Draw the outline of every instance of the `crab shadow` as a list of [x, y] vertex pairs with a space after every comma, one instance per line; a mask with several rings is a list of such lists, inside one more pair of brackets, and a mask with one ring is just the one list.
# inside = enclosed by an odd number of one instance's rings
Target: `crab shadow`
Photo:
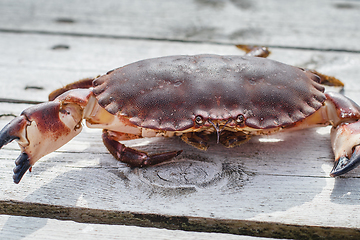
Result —
[[[339, 178], [335, 179], [335, 182], [333, 190], [331, 193], [331, 201], [334, 203], [340, 204], [355, 205], [359, 205], [360, 194], [359, 189], [360, 189], [359, 174], [357, 174], [357, 176], [353, 177]], [[352, 177], [356, 174], [352, 172]]]
[[[30, 181], [55, 169], [63, 169], [62, 173], [57, 173], [55, 177], [25, 197], [24, 201], [66, 206], [74, 206], [110, 210], [179, 215], [236, 219], [249, 219], [260, 213], [269, 213], [279, 211], [285, 211], [289, 208], [301, 205], [312, 200], [326, 186], [324, 165], [331, 167], [333, 156], [331, 152], [329, 134], [321, 134], [315, 129], [306, 130], [255, 138], [237, 148], [227, 149], [213, 141], [208, 151], [204, 152], [193, 148], [184, 143], [178, 138], [151, 140], [150, 144], [144, 144], [143, 140], [128, 141], [126, 145], [142, 150], [155, 152], [180, 149], [185, 151], [173, 161], [159, 165], [146, 168], [131, 168], [113, 159], [99, 143], [94, 142], [84, 151], [90, 154], [63, 152], [45, 162], [41, 162], [31, 176], [22, 180]], [[355, 203], [354, 195], [348, 194], [349, 186], [353, 192], [355, 179], [336, 179], [331, 199], [342, 204]], [[48, 219], [21, 218], [23, 228], [18, 229], [20, 239], [46, 226]], [[19, 218], [10, 216], [2, 228], [2, 234], [10, 231], [18, 224]], [[83, 165], [84, 160], [93, 163], [89, 165]], [[23, 182], [18, 187], [26, 187]]]

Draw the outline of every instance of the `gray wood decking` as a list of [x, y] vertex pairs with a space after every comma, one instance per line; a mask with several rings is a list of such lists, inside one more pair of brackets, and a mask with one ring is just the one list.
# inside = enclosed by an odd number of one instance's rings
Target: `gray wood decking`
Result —
[[[13, 142], [0, 150], [0, 239], [61, 239], [74, 236], [80, 239], [141, 239], [245, 239], [249, 237], [226, 234], [173, 231], [148, 227], [238, 234], [278, 238], [360, 238], [360, 167], [340, 178], [328, 177], [333, 163], [333, 156], [330, 145], [330, 128], [326, 127], [254, 138], [238, 148], [227, 149], [213, 142], [208, 152], [202, 152], [187, 145], [177, 138], [167, 139], [146, 139], [127, 141], [126, 145], [150, 152], [178, 149], [185, 150], [174, 162], [144, 169], [131, 169], [113, 159], [102, 144], [100, 130], [85, 129], [81, 134], [59, 150], [45, 157], [35, 165], [31, 173], [27, 173], [19, 185], [12, 183], [12, 170], [19, 151], [17, 144]], [[52, 90], [82, 78], [96, 76], [114, 68], [142, 59], [167, 55], [208, 53], [223, 54], [243, 54], [234, 44], [253, 44], [269, 46], [272, 53], [269, 58], [293, 65], [312, 69], [339, 78], [345, 83], [344, 94], [359, 104], [360, 50], [360, 1], [249, 1], [214, 1], [210, 0], [156, 1], [133, 0], [113, 1], [50, 1], [0, 0], [0, 69], [2, 86], [0, 90], [0, 128], [32, 103], [45, 101]]]

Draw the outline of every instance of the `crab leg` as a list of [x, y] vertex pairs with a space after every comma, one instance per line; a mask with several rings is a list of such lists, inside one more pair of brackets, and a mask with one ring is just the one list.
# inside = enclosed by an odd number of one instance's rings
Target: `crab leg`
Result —
[[88, 89], [92, 87], [92, 83], [94, 79], [95, 78], [85, 78], [80, 80], [69, 84], [61, 88], [57, 89], [53, 91], [49, 94], [48, 99], [49, 101], [53, 101], [55, 98], [68, 91], [74, 89]]
[[269, 56], [270, 54], [270, 52], [267, 47], [258, 46], [246, 45], [236, 45], [236, 47], [246, 52], [245, 56], [261, 57], [265, 58]]
[[118, 160], [127, 164], [132, 167], [141, 167], [155, 165], [163, 162], [168, 161], [180, 154], [183, 151], [174, 151], [162, 153], [157, 154], [149, 155], [145, 152], [140, 151], [132, 148], [127, 147], [123, 144], [118, 141], [118, 133], [113, 132], [106, 130], [104, 130], [102, 135], [104, 144], [112, 155]]

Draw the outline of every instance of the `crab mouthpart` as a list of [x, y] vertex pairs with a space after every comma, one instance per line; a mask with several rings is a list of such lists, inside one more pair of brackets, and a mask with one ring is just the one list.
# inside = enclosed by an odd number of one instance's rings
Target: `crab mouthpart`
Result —
[[233, 120], [231, 119], [230, 119], [221, 127], [218, 122], [215, 123], [209, 119], [208, 122], [210, 122], [216, 131], [217, 135], [217, 143], [221, 142], [220, 141], [220, 137], [221, 133], [224, 129], [226, 125], [230, 123]]

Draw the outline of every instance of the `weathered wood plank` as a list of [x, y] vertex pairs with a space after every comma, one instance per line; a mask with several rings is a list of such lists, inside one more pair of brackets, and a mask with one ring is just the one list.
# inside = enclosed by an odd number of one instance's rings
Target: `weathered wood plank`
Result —
[[360, 18], [360, 3], [356, 1], [320, 1], [302, 0], [294, 1], [262, 0], [252, 1], [248, 0], [236, 1], [191, 0], [175, 1], [136, 1], [132, 0], [122, 1], [92, 1], [86, 4], [81, 1], [68, 0], [64, 1], [50, 1], [3, 0], [0, 4], [0, 29], [18, 32], [25, 31], [32, 31], [44, 33], [53, 33], [80, 34], [126, 38], [165, 39], [227, 43], [238, 43], [307, 48], [332, 49], [342, 49], [360, 51], [358, 43], [360, 36], [359, 26]]
[[215, 233], [211, 233], [189, 232], [185, 231], [150, 228], [131, 226], [79, 223], [71, 221], [63, 221], [51, 219], [28, 217], [0, 215], [0, 235], [1, 239], [11, 240], [24, 239], [51, 240], [64, 239], [64, 236], [70, 236], [76, 239], [85, 239], [89, 240], [106, 239], [116, 240], [120, 239], [124, 240], [145, 238], [146, 239], [153, 239], [202, 240], [212, 239], [217, 240], [225, 239], [230, 240], [269, 240], [269, 238], [254, 237]]
[[[300, 229], [286, 224], [304, 225], [299, 232], [305, 236], [328, 236], [322, 227], [330, 227], [328, 234], [357, 233], [360, 227], [358, 182], [360, 169], [356, 169], [343, 177], [334, 179], [327, 177], [333, 162], [329, 138], [329, 127], [255, 138], [238, 148], [229, 150], [213, 143], [208, 152], [202, 152], [190, 147], [177, 138], [169, 139], [147, 139], [128, 141], [126, 145], [150, 152], [179, 149], [185, 150], [174, 162], [144, 169], [131, 169], [113, 159], [107, 152], [100, 140], [101, 131], [85, 129], [80, 135], [62, 148], [46, 157], [36, 164], [32, 173], [27, 173], [20, 185], [12, 184], [12, 169], [19, 150], [15, 143], [10, 144], [0, 151], [0, 202], [5, 205], [13, 200], [23, 204], [49, 206], [57, 206], [68, 211], [73, 210], [124, 211], [171, 216], [186, 216], [212, 220], [215, 231], [217, 225], [223, 229], [230, 227], [231, 221], [247, 223], [249, 234], [276, 233], [280, 228], [286, 232], [281, 236], [294, 238], [294, 229]], [[315, 68], [321, 72], [338, 77], [346, 83], [344, 94], [360, 103], [358, 79], [360, 62], [359, 31], [360, 6], [358, 1], [337, 2], [333, 1], [180, 1], [92, 1], [86, 4], [80, 1], [41, 1], [5, 0], [0, 2], [0, 70], [2, 74], [0, 100], [13, 99], [20, 101], [45, 101], [50, 91], [75, 80], [104, 73], [109, 70], [141, 59], [166, 55], [207, 53], [224, 54], [243, 54], [229, 43], [247, 43], [280, 46], [272, 49], [270, 58], [306, 68]], [[78, 233], [74, 228], [88, 229], [89, 225], [45, 219], [0, 216], [2, 232], [8, 234], [15, 221], [42, 223], [16, 229], [15, 240], [22, 234], [29, 238], [43, 236], [55, 225], [60, 224], [62, 229], [68, 227], [69, 233]], [[2, 102], [0, 106], [0, 128], [16, 115], [29, 104], [12, 104]], [[120, 231], [120, 227], [90, 225], [110, 237], [113, 231]], [[337, 49], [343, 52], [304, 50], [304, 48]], [[297, 50], [284, 50], [283, 47], [301, 48]], [[262, 227], [256, 227], [257, 221], [264, 221]], [[110, 229], [108, 233], [103, 232], [103, 228]], [[25, 211], [31, 216], [35, 212]], [[316, 234], [320, 228], [323, 234]], [[145, 230], [151, 235], [153, 230]], [[28, 229], [31, 234], [24, 234]]]
[[[27, 174], [21, 185], [14, 185], [11, 178], [14, 159], [18, 153], [16, 144], [9, 145], [2, 150], [2, 166], [0, 176], [6, 183], [1, 190], [1, 199], [69, 206], [83, 206], [98, 209], [145, 212], [175, 215], [185, 215], [233, 219], [258, 220], [294, 224], [359, 228], [359, 219], [352, 214], [359, 209], [356, 179], [360, 176], [358, 168], [345, 178], [335, 179], [327, 178], [332, 162], [332, 157], [329, 140], [329, 129], [323, 129], [276, 135], [262, 139], [256, 138], [240, 148], [229, 150], [215, 145], [207, 152], [200, 152], [175, 139], [142, 140], [130, 141], [129, 145], [148, 151], [185, 149], [184, 153], [173, 163], [146, 169], [131, 170], [122, 164], [113, 160], [101, 143], [99, 131], [86, 130], [69, 144], [37, 164], [32, 174]], [[2, 66], [10, 86], [1, 89], [1, 96], [6, 98], [45, 100], [48, 93], [55, 88], [80, 78], [103, 73], [110, 69], [139, 59], [164, 55], [181, 54], [191, 54], [207, 52], [222, 54], [232, 54], [238, 51], [234, 47], [208, 44], [182, 43], [173, 43], [103, 39], [75, 37], [7, 34], [3, 33], [0, 41], [4, 44]], [[308, 68], [316, 68], [320, 71], [339, 77], [346, 83], [345, 94], [353, 97], [355, 101], [360, 102], [356, 81], [358, 73], [357, 69], [360, 59], [358, 54], [273, 49], [271, 58]], [[1, 114], [17, 114], [27, 105], [18, 105], [1, 103]], [[71, 48], [67, 50], [59, 51], [51, 50], [52, 46], [65, 43]], [[333, 218], [339, 208], [344, 213], [339, 217]], [[26, 86], [36, 86], [44, 89], [29, 89], [25, 90]], [[1, 127], [11, 118], [1, 118]], [[346, 184], [346, 191], [341, 187]], [[316, 215], [309, 219], [309, 214]]]
[[[21, 233], [22, 237], [29, 235], [31, 237], [33, 233], [42, 239], [40, 234], [47, 230], [47, 226], [50, 225], [55, 221], [51, 219], [66, 220], [58, 225], [69, 225], [70, 234], [65, 229], [55, 227], [50, 235], [52, 238], [57, 237], [62, 232], [61, 236], [73, 236], [77, 232], [72, 229], [73, 225], [80, 227], [88, 225], [77, 223], [85, 223], [98, 222], [104, 224], [109, 224], [104, 228], [111, 229], [125, 229], [121, 236], [132, 239], [131, 235], [127, 235], [127, 227], [123, 226], [113, 227], [109, 225], [143, 226], [142, 231], [138, 228], [132, 227], [134, 237], [140, 233], [145, 235], [147, 239], [157, 239], [152, 236], [153, 229], [146, 227], [154, 227], [175, 230], [179, 229], [187, 231], [191, 231], [194, 233], [186, 233], [179, 231], [174, 231], [158, 230], [158, 235], [186, 235], [195, 237], [210, 236], [215, 239], [220, 237], [228, 239], [238, 238], [231, 235], [219, 234], [222, 233], [230, 233], [240, 235], [245, 235], [280, 238], [297, 239], [358, 239], [360, 234], [359, 230], [346, 228], [333, 228], [309, 226], [274, 224], [263, 222], [228, 220], [209, 218], [201, 218], [181, 216], [166, 216], [155, 214], [143, 214], [127, 212], [105, 211], [96, 209], [78, 208], [67, 208], [42, 204], [31, 204], [11, 202], [0, 202], [0, 207], [1, 211], [10, 212], [5, 209], [5, 206], [12, 210], [12, 215], [18, 215], [25, 211], [28, 215], [39, 216], [42, 218], [32, 217], [14, 217], [6, 218], [7, 216], [0, 217], [0, 227], [4, 218], [7, 220], [3, 225], [0, 235], [5, 237], [8, 235], [17, 239]], [[85, 237], [90, 232], [91, 235], [100, 234], [104, 236], [110, 233], [96, 232], [86, 231], [81, 234]], [[102, 225], [98, 225], [92, 224], [91, 226], [99, 230], [103, 229]], [[213, 234], [199, 234], [194, 231], [210, 232]], [[44, 218], [44, 215], [48, 216], [52, 214], [50, 219]], [[247, 239], [258, 239], [260, 238], [248, 238]], [[25, 223], [23, 227], [20, 223]], [[26, 234], [22, 233], [27, 230]], [[48, 235], [45, 239], [49, 239]], [[72, 220], [76, 222], [70, 222]]]
[[[1, 98], [11, 98], [42, 101], [47, 100], [47, 95], [53, 90], [74, 81], [78, 80], [82, 78], [95, 76], [106, 73], [107, 71], [135, 61], [147, 58], [178, 54], [214, 53], [233, 54], [244, 54], [233, 46], [224, 46], [209, 44], [188, 44], [157, 41], [131, 40], [123, 40], [103, 39], [80, 37], [46, 36], [34, 34], [25, 35], [1, 33], [0, 43], [2, 47], [1, 49], [0, 70], [6, 78], [3, 79], [4, 86], [0, 91]], [[54, 50], [53, 47], [60, 44], [69, 46], [68, 50]]]
[[[111, 69], [142, 59], [169, 55], [210, 53], [227, 55], [236, 54], [240, 55], [244, 53], [233, 46], [227, 46], [212, 44], [182, 43], [157, 41], [88, 38], [84, 37], [54, 36], [48, 36], [33, 34], [0, 33], [0, 41], [2, 58], [0, 58], [0, 67], [3, 77], [2, 81], [3, 86], [0, 90], [0, 98], [43, 101], [47, 101], [47, 95], [55, 89], [82, 78], [96, 76], [104, 73]], [[345, 94], [353, 97], [355, 101], [360, 101], [354, 93], [359, 90], [359, 85], [355, 82], [358, 77], [358, 67], [360, 63], [360, 54], [352, 53], [294, 50], [288, 50], [272, 48], [271, 59], [306, 68], [315, 69], [326, 74], [333, 75], [345, 82]], [[57, 45], [67, 45], [70, 49], [60, 50], [51, 49]]]
[[[32, 173], [27, 173], [19, 186], [12, 183], [12, 175], [13, 161], [19, 153], [16, 144], [11, 144], [1, 149], [0, 174], [3, 184], [0, 190], [0, 200], [14, 200], [31, 203], [42, 203], [63, 206], [122, 211], [128, 211], [179, 216], [189, 216], [226, 219], [261, 221], [289, 224], [359, 228], [360, 219], [356, 213], [359, 209], [358, 181], [360, 169], [356, 169], [343, 178], [333, 178], [327, 177], [333, 163], [329, 140], [329, 128], [278, 134], [270, 137], [255, 138], [235, 149], [226, 149], [214, 143], [207, 152], [202, 152], [188, 146], [179, 139], [150, 139], [126, 141], [126, 145], [150, 152], [177, 149], [185, 150], [174, 162], [143, 169], [131, 169], [113, 159], [99, 141], [101, 132], [96, 130], [86, 130], [58, 151], [47, 156], [35, 165]], [[1, 119], [0, 127], [4, 125], [8, 119]], [[18, 105], [9, 104], [14, 109]], [[2, 102], [1, 106], [8, 105]]]

